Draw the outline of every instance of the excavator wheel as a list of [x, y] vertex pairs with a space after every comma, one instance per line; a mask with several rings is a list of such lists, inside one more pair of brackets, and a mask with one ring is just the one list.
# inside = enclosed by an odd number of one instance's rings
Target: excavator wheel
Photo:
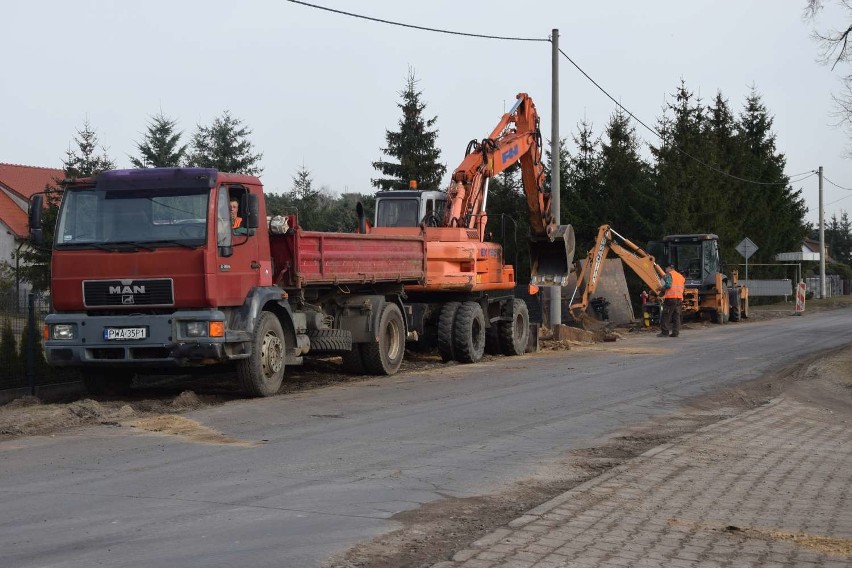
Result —
[[732, 322], [739, 322], [741, 318], [741, 313], [739, 291], [736, 289], [730, 289], [728, 293], [729, 295], [729, 320]]
[[453, 349], [456, 360], [462, 363], [475, 363], [481, 360], [485, 350], [485, 322], [482, 307], [476, 302], [464, 302], [458, 308], [453, 326]]
[[438, 350], [443, 362], [451, 361], [455, 359], [454, 346], [453, 331], [456, 314], [460, 306], [460, 302], [448, 302], [441, 307], [438, 321], [437, 338]]
[[501, 348], [503, 354], [510, 356], [522, 355], [526, 350], [529, 337], [529, 314], [527, 305], [522, 299], [516, 298], [512, 302], [508, 302], [503, 305], [503, 315], [511, 317], [511, 320], [500, 322], [498, 329]]

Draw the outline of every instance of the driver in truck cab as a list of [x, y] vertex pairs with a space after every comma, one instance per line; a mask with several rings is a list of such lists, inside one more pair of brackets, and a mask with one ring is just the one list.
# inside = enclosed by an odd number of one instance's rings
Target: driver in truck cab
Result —
[[230, 215], [232, 226], [232, 230], [235, 235], [243, 235], [247, 234], [247, 230], [242, 226], [243, 220], [239, 215], [239, 202], [236, 198], [232, 198], [229, 203], [230, 211]]

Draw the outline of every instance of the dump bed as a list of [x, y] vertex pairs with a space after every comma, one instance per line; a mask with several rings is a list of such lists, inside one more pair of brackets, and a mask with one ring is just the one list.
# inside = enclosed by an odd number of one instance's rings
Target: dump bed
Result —
[[274, 274], [273, 281], [283, 288], [299, 288], [311, 285], [332, 284], [360, 284], [385, 282], [422, 283], [425, 279], [425, 239], [421, 236], [394, 236], [304, 231], [298, 228], [279, 235], [269, 235]]

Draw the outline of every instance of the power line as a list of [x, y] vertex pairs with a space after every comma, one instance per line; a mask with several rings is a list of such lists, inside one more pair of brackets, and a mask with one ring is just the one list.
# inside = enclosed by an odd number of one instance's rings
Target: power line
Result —
[[790, 184], [799, 183], [805, 180], [817, 175], [816, 172], [812, 172], [804, 174], [799, 174], [797, 175], [802, 175], [804, 176], [798, 179], [789, 179], [789, 178], [796, 177], [794, 176], [789, 176], [788, 175], [789, 182]]
[[823, 179], [839, 189], [848, 191], [852, 191], [852, 188], [844, 187], [837, 184], [829, 179], [824, 175], [823, 174]]
[[[611, 95], [587, 73], [560, 48], [559, 52], [585, 77], [620, 108], [637, 122], [665, 143], [664, 137], [658, 130], [650, 127], [633, 114], [630, 110], [625, 107]], [[726, 172], [708, 163], [678, 147], [677, 145], [672, 145], [673, 149], [687, 157], [693, 160], [710, 170], [729, 178], [739, 181], [752, 184], [769, 186], [786, 185], [790, 181], [784, 182], [763, 182], [740, 177]]]
[[[551, 42], [551, 38], [534, 38], [502, 36], [470, 33], [415, 25], [357, 14], [314, 4], [298, 0], [286, 0], [292, 3], [337, 14], [364, 20], [418, 30], [460, 36], [508, 41]], [[576, 63], [560, 48], [559, 52], [584, 76], [606, 96], [638, 123], [658, 137], [661, 141], [665, 142], [661, 133], [655, 129], [650, 127], [637, 117], [612, 96]], [[756, 185], [775, 186], [790, 183], [788, 175], [788, 182], [764, 182], [743, 178], [724, 171], [696, 157], [672, 144], [672, 148], [710, 170], [729, 178], [739, 181]], [[807, 178], [808, 176], [799, 180], [795, 180], [794, 184]]]
[[362, 15], [313, 4], [298, 0], [286, 0], [292, 3], [301, 5], [312, 8], [360, 19], [391, 25], [407, 28], [452, 35], [472, 37], [484, 39], [489, 39], [513, 41], [542, 42], [550, 42], [550, 38], [532, 38], [501, 36], [469, 33], [415, 25]]

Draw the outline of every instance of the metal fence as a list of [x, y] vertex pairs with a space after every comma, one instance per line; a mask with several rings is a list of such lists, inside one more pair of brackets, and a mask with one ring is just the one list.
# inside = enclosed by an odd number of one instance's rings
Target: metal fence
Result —
[[[848, 281], [844, 281], [839, 275], [825, 275], [826, 297], [833, 297], [847, 294], [849, 290], [849, 285]], [[820, 298], [821, 294], [820, 277], [810, 277], [805, 279], [807, 292], [809, 292], [813, 298]]]
[[43, 352], [42, 341], [42, 332], [43, 320], [49, 309], [49, 299], [31, 293], [21, 296], [12, 291], [8, 293], [0, 293], [0, 389], [28, 387], [34, 392], [35, 386], [57, 382], [56, 374], [46, 363]]

